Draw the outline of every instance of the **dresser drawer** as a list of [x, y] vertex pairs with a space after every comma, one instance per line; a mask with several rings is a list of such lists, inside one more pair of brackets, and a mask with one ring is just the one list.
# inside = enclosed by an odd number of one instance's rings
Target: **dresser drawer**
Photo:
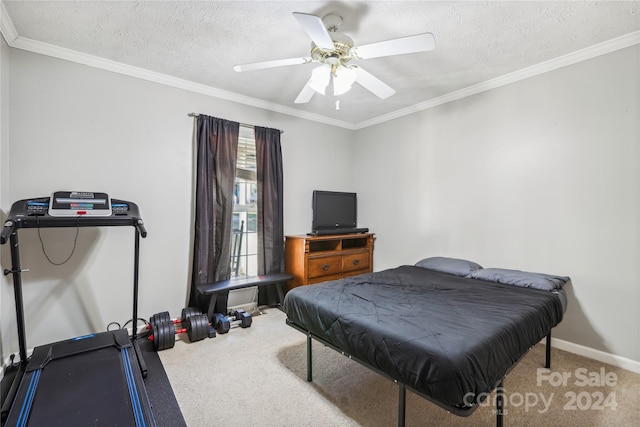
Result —
[[329, 257], [323, 257], [319, 258], [309, 259], [308, 264], [308, 277], [311, 278], [325, 276], [340, 273], [342, 270], [342, 256], [331, 256]]
[[369, 254], [370, 253], [366, 252], [354, 254], [346, 255], [342, 256], [342, 271], [347, 272], [356, 270], [369, 269]]
[[344, 277], [342, 273], [338, 274], [336, 274], [311, 278], [309, 278], [308, 283], [309, 285], [330, 281], [341, 279]]

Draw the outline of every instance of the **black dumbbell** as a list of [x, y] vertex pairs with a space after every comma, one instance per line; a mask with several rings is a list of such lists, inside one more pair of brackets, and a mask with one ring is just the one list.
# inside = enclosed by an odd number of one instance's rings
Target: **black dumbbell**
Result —
[[152, 326], [152, 333], [148, 338], [153, 342], [153, 346], [156, 351], [160, 351], [174, 347], [176, 334], [186, 333], [191, 343], [202, 340], [207, 337], [211, 338], [215, 336], [215, 330], [211, 327], [205, 314], [195, 314], [186, 319], [184, 328], [178, 329], [175, 328], [173, 321], [167, 320], [156, 323]]
[[178, 319], [171, 319], [168, 311], [163, 312], [155, 314], [150, 318], [149, 322], [148, 329], [152, 329], [153, 325], [159, 323], [163, 321], [170, 321], [175, 324], [181, 323], [184, 328], [185, 324], [188, 317], [197, 314], [202, 314], [198, 308], [192, 307], [187, 307], [182, 309], [181, 317]]
[[[149, 327], [151, 331], [149, 338], [153, 343], [153, 347], [157, 351], [163, 350], [174, 347], [176, 334], [186, 333], [191, 343], [206, 338], [211, 338], [215, 336], [215, 330], [209, 323], [207, 316], [203, 314], [197, 309], [191, 307], [183, 309], [181, 318], [173, 320], [169, 317], [169, 312], [158, 313], [151, 318]], [[181, 322], [181, 328], [177, 330], [174, 326]]]
[[215, 313], [214, 326], [217, 331], [222, 334], [226, 333], [230, 330], [232, 326], [239, 326], [242, 328], [247, 328], [251, 326], [252, 322], [252, 318], [251, 314], [242, 309], [237, 309], [239, 310], [231, 311], [227, 317], [221, 313]]

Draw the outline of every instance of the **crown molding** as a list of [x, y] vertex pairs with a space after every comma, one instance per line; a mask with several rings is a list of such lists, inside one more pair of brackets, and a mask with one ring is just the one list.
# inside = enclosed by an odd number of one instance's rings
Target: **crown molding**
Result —
[[7, 44], [11, 46], [14, 41], [18, 38], [17, 32], [7, 12], [5, 7], [4, 2], [0, 2], [0, 31], [5, 39]]
[[450, 93], [403, 109], [355, 124], [355, 130], [364, 128], [415, 113], [470, 96], [516, 82], [583, 61], [618, 50], [640, 44], [640, 31], [636, 31], [611, 40], [547, 61], [474, 85]]
[[227, 91], [160, 73], [91, 55], [54, 45], [19, 36], [5, 9], [4, 4], [0, 2], [0, 29], [7, 43], [10, 47], [69, 61], [141, 79], [152, 82], [246, 105], [284, 114], [337, 127], [354, 130], [354, 124], [330, 118], [316, 114], [302, 111], [282, 105]]
[[323, 116], [298, 110], [278, 104], [269, 102], [227, 91], [160, 73], [91, 55], [54, 45], [32, 40], [19, 36], [11, 43], [7, 42], [11, 47], [57, 58], [141, 79], [152, 82], [234, 102], [317, 122], [353, 130], [354, 124], [333, 119]]
[[343, 121], [246, 96], [141, 68], [132, 66], [54, 45], [33, 40], [19, 36], [5, 8], [4, 3], [0, 1], [0, 30], [7, 43], [11, 47], [70, 61], [105, 70], [205, 95], [300, 118], [350, 130], [358, 130], [428, 109], [516, 82], [586, 60], [640, 43], [640, 30], [602, 43], [489, 80], [430, 100], [355, 124]]

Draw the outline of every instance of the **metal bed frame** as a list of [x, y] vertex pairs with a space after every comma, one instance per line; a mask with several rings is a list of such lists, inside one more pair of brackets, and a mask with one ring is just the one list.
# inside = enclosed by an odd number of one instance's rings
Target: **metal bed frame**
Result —
[[[479, 405], [475, 405], [467, 407], [451, 406], [438, 401], [414, 389], [395, 378], [359, 359], [351, 355], [301, 326], [287, 319], [286, 324], [303, 333], [307, 336], [307, 381], [311, 383], [313, 379], [312, 364], [312, 339], [313, 339], [370, 369], [397, 384], [399, 388], [398, 403], [398, 427], [404, 427], [406, 415], [406, 391], [407, 389], [453, 414], [459, 416], [466, 417], [470, 415], [477, 409]], [[502, 427], [504, 422], [504, 380], [506, 376], [520, 361], [524, 355], [507, 370], [504, 377], [493, 388], [497, 391], [496, 402], [496, 427]], [[551, 333], [549, 330], [546, 341], [545, 368], [550, 368], [551, 348]]]

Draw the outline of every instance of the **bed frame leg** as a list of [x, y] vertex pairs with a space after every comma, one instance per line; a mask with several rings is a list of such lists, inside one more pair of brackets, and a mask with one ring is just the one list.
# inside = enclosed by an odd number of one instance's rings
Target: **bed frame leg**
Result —
[[406, 388], [404, 384], [398, 383], [399, 387], [399, 391], [398, 414], [398, 427], [405, 427], [405, 421], [406, 399]]
[[308, 382], [312, 382], [312, 338], [310, 334], [308, 334], [307, 337], [307, 380]]
[[496, 427], [503, 427], [504, 405], [504, 394], [505, 392], [503, 384], [504, 384], [504, 379], [502, 379], [499, 384], [496, 390]]
[[546, 338], [546, 353], [545, 368], [549, 369], [550, 368], [551, 360], [551, 333], [550, 331]]

